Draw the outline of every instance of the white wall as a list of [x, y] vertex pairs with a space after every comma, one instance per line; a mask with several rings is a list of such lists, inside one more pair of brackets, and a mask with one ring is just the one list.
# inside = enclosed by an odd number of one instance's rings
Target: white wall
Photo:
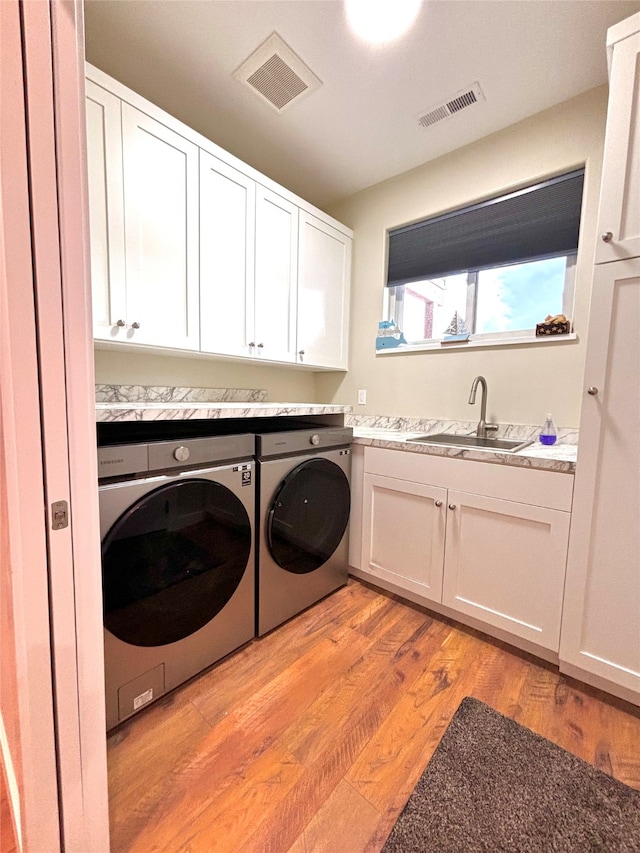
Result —
[[195, 387], [266, 389], [268, 402], [316, 402], [316, 387], [313, 373], [296, 368], [282, 368], [251, 363], [245, 365], [219, 359], [153, 354], [145, 352], [125, 352], [109, 350], [95, 350], [95, 381], [99, 384], [126, 384], [165, 385]]
[[[350, 355], [349, 374], [319, 374], [316, 379], [318, 400], [354, 405], [354, 413], [476, 421], [479, 408], [467, 406], [470, 385], [476, 374], [483, 374], [488, 380], [488, 416], [499, 423], [540, 423], [547, 411], [552, 411], [557, 426], [578, 427], [598, 198], [608, 88], [597, 88], [450, 154], [352, 196], [329, 212], [354, 230]], [[578, 260], [574, 327], [579, 340], [572, 342], [450, 351], [437, 351], [376, 357], [374, 340], [382, 312], [387, 230], [583, 165], [587, 164]], [[367, 389], [367, 406], [356, 405], [359, 388]]]

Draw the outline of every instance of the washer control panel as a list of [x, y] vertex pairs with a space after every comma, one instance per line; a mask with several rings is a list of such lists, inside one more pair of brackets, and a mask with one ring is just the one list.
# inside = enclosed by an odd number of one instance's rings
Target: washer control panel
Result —
[[173, 470], [182, 466], [191, 468], [195, 466], [249, 459], [255, 455], [255, 436], [251, 434], [235, 434], [188, 439], [105, 446], [98, 448], [99, 478], [103, 479], [119, 477], [129, 474], [138, 475], [160, 471]]

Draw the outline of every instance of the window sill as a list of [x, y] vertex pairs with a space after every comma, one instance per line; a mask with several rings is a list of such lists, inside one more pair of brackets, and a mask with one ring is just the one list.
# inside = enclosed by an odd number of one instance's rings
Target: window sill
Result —
[[543, 336], [527, 336], [486, 340], [470, 340], [465, 342], [440, 344], [440, 342], [401, 345], [395, 348], [376, 350], [376, 356], [388, 356], [418, 352], [460, 350], [491, 347], [544, 345], [564, 343], [568, 341], [577, 341], [579, 336], [575, 333], [570, 334]]

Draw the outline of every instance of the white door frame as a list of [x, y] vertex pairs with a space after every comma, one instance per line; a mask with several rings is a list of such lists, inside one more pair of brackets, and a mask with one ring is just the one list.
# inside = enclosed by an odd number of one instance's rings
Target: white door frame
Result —
[[[81, 0], [1, 0], [2, 124], [0, 263], [2, 275], [2, 381], [0, 397], [3, 443], [0, 495], [7, 502], [0, 516], [8, 531], [2, 546], [10, 564], [3, 571], [3, 594], [8, 588], [13, 648], [15, 652], [15, 691], [2, 694], [2, 745], [11, 774], [10, 791], [22, 850], [98, 853], [109, 850], [103, 676], [102, 623], [92, 342], [91, 338], [84, 107], [84, 59]], [[68, 526], [55, 530], [52, 502], [66, 501], [70, 509]]]

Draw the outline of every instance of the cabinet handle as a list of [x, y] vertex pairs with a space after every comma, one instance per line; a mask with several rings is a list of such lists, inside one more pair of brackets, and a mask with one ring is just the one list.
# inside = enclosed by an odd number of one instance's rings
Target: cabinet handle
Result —
[[454, 504], [449, 504], [448, 507], [450, 510], [454, 510], [456, 509], [456, 505]]
[[606, 232], [601, 235], [602, 242], [609, 243], [612, 241], [613, 237], [613, 233], [609, 231]]
[[120, 319], [116, 321], [116, 326], [120, 327], [124, 327], [126, 324], [124, 320]]
[[587, 393], [592, 396], [597, 396], [599, 390], [596, 386], [591, 386], [587, 389]]
[[435, 502], [435, 506], [438, 507], [442, 507], [443, 503], [442, 500], [436, 500]]
[[140, 324], [136, 321], [135, 321], [131, 324], [131, 328], [134, 329], [138, 329], [140, 328]]

